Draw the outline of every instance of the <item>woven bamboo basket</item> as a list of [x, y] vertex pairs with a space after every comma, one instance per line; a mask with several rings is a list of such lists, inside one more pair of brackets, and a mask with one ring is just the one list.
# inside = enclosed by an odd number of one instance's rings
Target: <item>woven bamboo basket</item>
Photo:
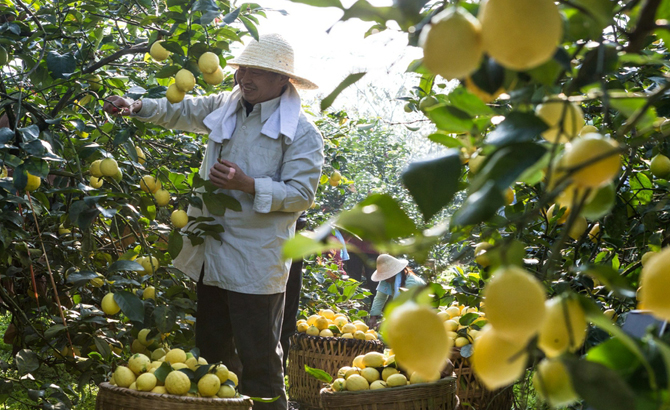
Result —
[[383, 343], [377, 340], [366, 340], [311, 336], [301, 333], [291, 336], [291, 346], [289, 350], [287, 371], [289, 388], [288, 392], [289, 400], [299, 402], [301, 410], [322, 408], [319, 393], [322, 387], [322, 382], [316, 379], [305, 372], [305, 365], [322, 370], [334, 376], [342, 366], [351, 366], [355, 357], [372, 351], [383, 352]]
[[329, 387], [321, 390], [321, 399], [324, 410], [456, 410], [459, 406], [459, 401], [456, 395], [456, 377], [446, 377], [435, 382], [429, 383], [424, 383], [384, 389], [353, 392], [334, 392]]
[[146, 392], [141, 392], [124, 388], [117, 387], [105, 382], [99, 385], [99, 391], [96, 400], [95, 410], [209, 410], [251, 410], [253, 402], [248, 398], [204, 398], [180, 396], [167, 394], [158, 394]]
[[512, 410], [514, 397], [512, 385], [507, 387], [493, 391], [486, 389], [476, 376], [467, 358], [463, 358], [460, 354], [460, 348], [454, 348], [451, 359], [453, 363], [457, 381], [456, 393], [460, 399], [461, 405], [465, 408], [473, 410]]

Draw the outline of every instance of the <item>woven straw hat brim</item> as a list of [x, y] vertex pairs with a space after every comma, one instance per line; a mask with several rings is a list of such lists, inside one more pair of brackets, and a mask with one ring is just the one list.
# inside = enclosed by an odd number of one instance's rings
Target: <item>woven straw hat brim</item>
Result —
[[255, 68], [273, 72], [288, 76], [290, 80], [289, 80], [296, 88], [308, 90], [317, 89], [319, 86], [307, 79], [286, 71], [274, 68], [268, 65], [262, 65], [257, 61], [247, 61], [237, 58], [227, 62], [227, 66], [236, 69], [241, 66], [251, 68]]
[[372, 281], [379, 282], [390, 278], [394, 276], [405, 268], [408, 264], [408, 260], [404, 259], [396, 259], [389, 255], [386, 255], [389, 259], [387, 263], [385, 263], [383, 267], [379, 268], [372, 273], [371, 279]]

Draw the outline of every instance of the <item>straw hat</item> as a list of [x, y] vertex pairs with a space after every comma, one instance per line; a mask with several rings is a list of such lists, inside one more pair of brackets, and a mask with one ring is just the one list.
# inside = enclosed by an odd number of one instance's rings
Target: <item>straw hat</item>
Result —
[[376, 262], [377, 270], [372, 274], [371, 279], [373, 281], [379, 282], [390, 278], [394, 276], [405, 268], [408, 264], [408, 260], [404, 259], [397, 259], [390, 255], [386, 254], [380, 254], [378, 257]]
[[295, 74], [294, 67], [294, 51], [290, 44], [282, 37], [278, 34], [267, 34], [259, 36], [259, 41], [253, 40], [249, 43], [238, 57], [228, 61], [227, 65], [233, 68], [237, 68], [241, 66], [261, 69], [285, 75], [289, 77], [291, 82], [298, 88], [305, 89], [315, 89], [319, 87], [312, 82]]

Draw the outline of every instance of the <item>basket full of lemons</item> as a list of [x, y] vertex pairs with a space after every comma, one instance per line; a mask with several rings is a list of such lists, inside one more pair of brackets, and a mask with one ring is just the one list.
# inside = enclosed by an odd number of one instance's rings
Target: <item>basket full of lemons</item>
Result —
[[322, 386], [322, 382], [306, 373], [305, 366], [323, 370], [330, 374], [334, 374], [342, 367], [352, 363], [353, 359], [358, 356], [372, 351], [383, 352], [383, 345], [378, 339], [377, 333], [360, 320], [352, 321], [343, 313], [336, 313], [329, 309], [324, 309], [305, 319], [298, 320], [297, 327], [298, 333], [292, 336], [290, 349], [288, 353], [288, 362], [287, 371], [289, 386], [288, 394], [291, 400], [300, 403], [301, 409], [320, 408], [321, 404], [319, 393]]
[[351, 366], [344, 366], [337, 371], [335, 380], [329, 386], [322, 389], [320, 395], [323, 409], [330, 410], [348, 409], [369, 410], [399, 410], [410, 409], [453, 410], [457, 408], [459, 402], [456, 393], [456, 379], [453, 375], [453, 366], [447, 361], [443, 370], [428, 377], [417, 372], [407, 373], [397, 363], [391, 350], [385, 354], [373, 352], [358, 356], [352, 361]]
[[178, 348], [166, 350], [163, 346], [151, 351], [133, 354], [125, 365], [117, 366], [108, 382], [100, 384], [96, 404], [96, 410], [149, 410], [153, 409], [170, 410], [199, 410], [204, 409], [251, 410], [252, 402], [248, 397], [240, 396], [237, 390], [238, 377], [223, 364], [208, 364], [206, 360]]
[[478, 308], [455, 303], [450, 306], [439, 311], [438, 316], [443, 319], [447, 333], [454, 343], [454, 348], [451, 358], [453, 362], [455, 374], [457, 378], [457, 389], [456, 393], [463, 404], [477, 408], [486, 408], [492, 410], [506, 410], [512, 407], [513, 397], [513, 392], [512, 388], [492, 391], [487, 389], [476, 376], [470, 364], [469, 358], [472, 353], [473, 344], [480, 336], [484, 327], [488, 322], [485, 313]]

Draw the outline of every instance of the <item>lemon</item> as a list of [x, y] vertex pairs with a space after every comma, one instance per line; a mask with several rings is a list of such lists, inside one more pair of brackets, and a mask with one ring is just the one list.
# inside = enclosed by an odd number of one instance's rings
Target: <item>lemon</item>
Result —
[[479, 154], [476, 155], [471, 157], [470, 158], [468, 163], [469, 169], [469, 170], [472, 174], [476, 174], [479, 170], [483, 164], [486, 158], [486, 156]]
[[423, 64], [432, 72], [440, 75], [446, 79], [451, 79], [464, 77], [474, 72], [478, 68], [483, 55], [480, 22], [466, 10], [461, 7], [449, 7], [432, 17], [430, 24], [422, 30], [418, 44], [423, 48]]
[[577, 136], [584, 125], [584, 118], [583, 113], [579, 105], [566, 100], [559, 101], [550, 101], [540, 104], [536, 108], [536, 114], [550, 127], [541, 134], [543, 138], [549, 142], [556, 143], [565, 143], [571, 140]]
[[667, 268], [670, 261], [670, 248], [666, 248], [652, 257], [642, 269], [640, 280], [639, 302], [643, 305], [645, 310], [650, 310], [654, 316], [666, 320], [670, 320], [670, 300], [667, 295], [670, 294], [670, 272]]
[[320, 315], [310, 315], [312, 316], [308, 317], [307, 321], [306, 321], [309, 326], [314, 325], [317, 319], [321, 317]]
[[386, 388], [388, 387], [387, 383], [381, 380], [376, 380], [370, 384], [370, 390], [374, 390]]
[[215, 53], [211, 52], [205, 52], [199, 57], [198, 62], [198, 67], [203, 74], [213, 74], [220, 67], [219, 62], [219, 58]]
[[314, 325], [320, 330], [322, 330], [328, 328], [329, 324], [327, 319], [323, 317], [319, 317], [315, 322]]
[[143, 345], [142, 345], [138, 339], [134, 339], [131, 345], [131, 353], [147, 353], [147, 348]]
[[150, 193], [154, 193], [160, 189], [162, 185], [160, 181], [155, 179], [152, 175], [146, 175], [141, 178], [139, 185], [141, 189], [145, 192]]
[[309, 327], [310, 326], [306, 323], [297, 323], [296, 328], [297, 331], [301, 333], [305, 333]]
[[157, 61], [162, 61], [166, 60], [169, 56], [170, 53], [161, 45], [162, 41], [157, 41], [152, 44], [152, 45], [150, 49], [150, 54], [153, 59]]
[[569, 237], [575, 240], [579, 240], [584, 233], [588, 227], [588, 223], [584, 217], [580, 216], [573, 221], [568, 232]]
[[525, 350], [524, 343], [514, 342], [501, 337], [492, 326], [488, 325], [482, 331], [481, 335], [475, 342], [473, 348], [473, 354], [470, 358], [475, 374], [490, 391], [512, 383], [521, 377], [524, 373], [528, 355]]
[[142, 329], [138, 332], [138, 339], [141, 344], [145, 346], [149, 346], [153, 343], [152, 339], [147, 340], [148, 336], [152, 329], [146, 328]]
[[560, 161], [560, 166], [562, 170], [569, 171], [579, 167], [579, 170], [574, 171], [571, 176], [576, 186], [596, 188], [608, 183], [613, 180], [620, 171], [621, 163], [620, 155], [617, 142], [603, 137], [599, 134], [593, 133], [581, 136], [573, 140], [567, 147]]
[[100, 166], [100, 171], [103, 176], [114, 177], [118, 173], [119, 169], [117, 161], [113, 158], [106, 158], [101, 161]]
[[454, 341], [454, 346], [459, 348], [467, 345], [470, 344], [470, 340], [466, 337], [457, 337]]
[[603, 313], [607, 318], [612, 319], [613, 319], [616, 313], [617, 312], [613, 309], [606, 309]]
[[509, 205], [513, 203], [514, 201], [515, 196], [514, 191], [512, 188], [508, 187], [505, 191], [504, 193], [505, 201], [505, 205]]
[[219, 364], [216, 368], [216, 375], [219, 379], [221, 383], [227, 382], [229, 374], [229, 371], [225, 365], [221, 364]]
[[467, 77], [464, 82], [465, 88], [472, 94], [476, 96], [485, 103], [491, 102], [498, 98], [505, 90], [502, 87], [500, 88], [492, 94], [490, 94], [478, 87], [476, 83], [472, 79], [471, 77]]
[[160, 189], [154, 193], [154, 197], [156, 201], [156, 204], [160, 207], [165, 206], [169, 204], [171, 198], [170, 194], [167, 190], [161, 189]]
[[[365, 340], [369, 340], [367, 341], [373, 340], [377, 340], [378, 338], [375, 334], [367, 332], [363, 334], [365, 335], [364, 336]], [[356, 338], [355, 336], [354, 338]]]
[[343, 325], [341, 329], [342, 332], [345, 333], [350, 333], [352, 334], [357, 331], [357, 329], [355, 325], [351, 323], [346, 323], [348, 324]]
[[[554, 218], [554, 213], [560, 209], [561, 209], [560, 204], [558, 209], [556, 208], [556, 204], [552, 204], [549, 208], [546, 213], [546, 216], [549, 221]], [[562, 208], [565, 209], [562, 215], [558, 219], [556, 222], [558, 224], [562, 224], [566, 222], [568, 218], [570, 213], [570, 209], [568, 208]]]
[[539, 332], [538, 345], [548, 357], [555, 357], [566, 351], [574, 351], [581, 347], [586, 337], [587, 325], [585, 315], [578, 301], [573, 299], [569, 299], [562, 297], [555, 297], [547, 301], [546, 306], [546, 318]]
[[536, 371], [532, 378], [535, 390], [541, 398], [548, 402], [553, 407], [561, 407], [566, 406], [580, 399], [575, 392], [569, 375], [565, 366], [560, 360], [553, 359], [543, 359], [537, 366]]
[[333, 320], [335, 317], [335, 313], [330, 309], [321, 309], [323, 310], [319, 310], [318, 315], [319, 315], [327, 319]]
[[158, 364], [159, 365], [155, 367], [159, 367], [161, 363], [157, 361], [162, 358], [166, 355], [166, 352], [164, 348], [156, 348], [151, 354], [151, 359], [155, 361], [156, 362], [152, 362], [152, 365], [155, 365], [157, 362]]
[[165, 387], [166, 386], [157, 386], [153, 388], [151, 391], [151, 393], [160, 394], [166, 394], [168, 393]]
[[439, 372], [434, 373], [431, 377], [427, 378], [422, 377], [422, 376], [415, 372], [413, 373], [412, 373], [409, 380], [410, 384], [427, 383], [433, 382], [440, 379], [440, 377], [441, 373]]
[[212, 85], [216, 85], [220, 84], [223, 80], [224, 79], [224, 75], [223, 70], [219, 66], [214, 73], [210, 74], [203, 73], [203, 80], [208, 84]]
[[238, 378], [236, 374], [234, 372], [230, 371], [229, 370], [228, 376], [228, 380], [234, 381], [233, 382], [236, 387], [238, 386]]
[[345, 378], [345, 374], [352, 368], [349, 366], [342, 366], [338, 371], [336, 376], [338, 377], [336, 378]]
[[486, 314], [490, 324], [495, 328], [498, 335], [511, 341], [516, 341], [524, 343], [539, 330], [545, 315], [545, 289], [539, 280], [522, 268], [514, 266], [498, 268], [486, 286], [483, 293], [486, 304]]
[[[475, 258], [475, 262], [482, 266], [482, 267], [486, 267], [490, 265], [490, 260], [488, 255], [486, 255], [488, 249], [492, 248], [493, 245], [487, 242], [481, 242], [476, 245], [474, 250]], [[460, 315], [460, 311], [455, 315], [451, 317], [454, 317]], [[446, 310], [449, 311], [449, 309]]]
[[355, 374], [350, 376], [350, 377], [346, 379], [346, 389], [349, 391], [354, 391], [369, 390], [369, 384], [367, 380], [363, 376]]
[[155, 294], [156, 292], [155, 287], [151, 286], [147, 286], [149, 287], [145, 288], [142, 294], [142, 298], [146, 300], [148, 299], [152, 299], [155, 300]]
[[165, 356], [165, 361], [173, 365], [177, 363], [184, 363], [186, 360], [186, 353], [181, 349], [176, 348], [168, 351]]
[[156, 387], [157, 379], [153, 373], [143, 373], [137, 378], [136, 382], [137, 390], [142, 391], [151, 391]]
[[150, 256], [146, 257], [141, 260], [141, 264], [145, 271], [140, 273], [143, 275], [153, 274], [160, 266], [160, 264], [157, 258], [153, 256]]
[[365, 356], [366, 355], [357, 355], [352, 362], [353, 366], [356, 368], [362, 369], [365, 368], [365, 365], [363, 360]]
[[642, 255], [641, 260], [640, 259], [642, 266], [648, 265], [647, 264], [650, 260], [650, 258], [658, 254], [658, 252], [649, 251]]
[[168, 88], [166, 92], [166, 97], [169, 102], [173, 104], [181, 102], [184, 98], [185, 97], [185, 93], [178, 88], [176, 84], [172, 83]]
[[209, 373], [200, 378], [198, 382], [198, 391], [202, 397], [211, 397], [216, 396], [219, 391], [221, 386], [221, 382], [217, 375]]
[[136, 377], [132, 370], [125, 366], [118, 366], [114, 373], [113, 377], [118, 387], [128, 387], [136, 381]]
[[92, 91], [97, 92], [103, 87], [102, 78], [97, 74], [90, 74], [85, 77], [87, 83], [88, 83], [89, 87]]
[[171, 366], [173, 370], [190, 369], [185, 363], [181, 363], [175, 363], [171, 365]]
[[319, 332], [319, 336], [324, 337], [333, 337], [334, 335], [332, 331], [330, 329], [326, 328], [327, 329], [324, 329]]
[[349, 367], [344, 374], [344, 379], [346, 380], [352, 375], [360, 375], [361, 373], [361, 369], [357, 367]]
[[195, 78], [192, 72], [186, 69], [182, 69], [177, 72], [175, 79], [175, 83], [178, 89], [185, 93], [190, 91], [194, 88], [195, 84]]
[[113, 315], [117, 314], [120, 310], [119, 306], [114, 299], [114, 294], [110, 292], [106, 294], [103, 298], [101, 302], [101, 307], [104, 313], [108, 315]]
[[136, 146], [135, 149], [138, 158], [138, 162], [143, 165], [146, 161], [146, 156], [144, 153], [140, 148]]
[[391, 375], [387, 378], [386, 382], [389, 387], [395, 387], [407, 385], [407, 380], [406, 376], [400, 373], [395, 374]]
[[139, 375], [147, 371], [147, 367], [151, 364], [151, 359], [145, 355], [141, 353], [136, 353], [129, 359], [128, 363], [128, 367], [137, 375]]
[[312, 325], [311, 326], [310, 325], [306, 331], [306, 334], [312, 336], [318, 336], [320, 332], [319, 330], [316, 326]]
[[180, 229], [187, 225], [188, 223], [188, 216], [185, 210], [174, 210], [172, 213], [170, 218], [173, 225], [176, 229]]
[[392, 367], [385, 367], [382, 371], [381, 376], [382, 380], [386, 381], [391, 375], [399, 373], [399, 372], [396, 368]]
[[488, 0], [480, 6], [478, 17], [481, 24], [481, 34], [484, 51], [502, 65], [515, 70], [527, 70], [540, 65], [552, 58], [562, 37], [562, 29], [563, 23], [558, 8], [553, 0]]
[[184, 373], [180, 371], [171, 371], [165, 379], [165, 387], [167, 391], [171, 394], [180, 395], [184, 395], [188, 393], [191, 387], [191, 382], [188, 376]]
[[338, 326], [338, 328], [341, 328], [348, 323], [348, 319], [345, 317], [343, 317], [339, 316], [341, 317], [336, 317], [333, 321], [336, 326]]
[[136, 382], [133, 382], [128, 388], [128, 389], [137, 391], [138, 390], [137, 387]]
[[92, 162], [90, 166], [89, 171], [91, 175], [99, 178], [103, 176], [103, 175], [100, 169], [100, 165], [102, 161], [103, 160], [97, 160]]
[[33, 175], [28, 172], [26, 172], [27, 176], [27, 180], [25, 188], [26, 191], [29, 192], [35, 191], [41, 184], [41, 179], [37, 176]]
[[662, 178], [667, 179], [670, 174], [670, 158], [662, 154], [659, 154], [652, 158], [650, 165], [650, 170], [653, 175], [658, 178]]
[[369, 328], [366, 324], [361, 321], [356, 321], [353, 323], [358, 331], [366, 332], [370, 329]]
[[363, 357], [362, 362], [365, 367], [380, 367], [384, 366], [385, 358], [383, 354], [378, 352], [367, 352]]
[[235, 388], [231, 386], [226, 384], [222, 384], [220, 387], [219, 391], [217, 392], [216, 396], [220, 398], [231, 398], [235, 397], [236, 393]]
[[589, 239], [594, 243], [597, 243], [600, 236], [600, 231], [601, 229], [599, 223], [595, 223], [591, 229], [588, 234]]
[[371, 383], [381, 378], [380, 374], [378, 370], [372, 367], [367, 367], [363, 369], [362, 368], [360, 375], [364, 377], [369, 383]]
[[104, 182], [104, 179], [102, 178], [96, 177], [92, 175], [89, 179], [89, 185], [93, 188], [97, 189], [101, 188]]
[[585, 135], [589, 133], [597, 133], [600, 131], [595, 126], [591, 125], [586, 125], [579, 131], [579, 135]]
[[393, 310], [385, 322], [385, 339], [394, 352], [398, 363], [408, 371], [415, 371], [425, 377], [429, 377], [436, 371], [440, 371], [450, 354], [452, 343], [447, 334], [442, 321], [437, 315], [436, 311], [429, 307], [419, 305], [413, 302], [407, 302]]
[[[460, 310], [458, 307], [454, 306], [450, 306], [444, 311], [449, 314], [451, 318], [455, 317], [460, 315]], [[479, 246], [485, 247], [487, 244], [489, 249], [492, 245], [488, 243], [484, 242], [482, 242], [475, 247], [475, 256], [478, 252], [478, 249], [483, 249]]]

